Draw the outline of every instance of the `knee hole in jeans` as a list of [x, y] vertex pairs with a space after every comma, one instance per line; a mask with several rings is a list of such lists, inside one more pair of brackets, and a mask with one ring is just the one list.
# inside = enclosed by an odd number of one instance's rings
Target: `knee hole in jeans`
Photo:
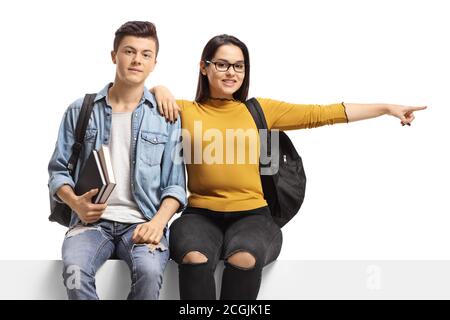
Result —
[[227, 262], [235, 267], [236, 267], [243, 269], [250, 269], [254, 268], [256, 264], [256, 261], [255, 257], [251, 254], [247, 252], [243, 251], [238, 252], [231, 255], [227, 258]]
[[203, 254], [197, 251], [189, 251], [183, 258], [182, 263], [185, 264], [199, 264], [206, 263], [208, 262], [208, 258]]

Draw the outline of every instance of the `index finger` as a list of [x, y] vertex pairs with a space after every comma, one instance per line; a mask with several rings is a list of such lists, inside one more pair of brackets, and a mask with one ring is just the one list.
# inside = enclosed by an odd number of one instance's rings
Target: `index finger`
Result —
[[427, 106], [422, 106], [420, 107], [410, 107], [408, 108], [408, 112], [411, 111], [418, 111], [423, 110], [427, 108]]
[[140, 227], [141, 229], [141, 224], [139, 224], [135, 229], [133, 233], [132, 240], [135, 241], [137, 236], [139, 233]]
[[95, 204], [92, 204], [92, 209], [96, 211], [101, 210], [105, 210], [107, 207], [107, 203], [99, 203]]

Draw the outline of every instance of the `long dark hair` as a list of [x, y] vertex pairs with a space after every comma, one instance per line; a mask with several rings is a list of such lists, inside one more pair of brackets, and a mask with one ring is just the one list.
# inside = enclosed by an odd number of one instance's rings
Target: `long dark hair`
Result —
[[[235, 37], [230, 35], [223, 34], [216, 36], [209, 40], [203, 50], [201, 57], [201, 61], [211, 60], [215, 54], [218, 48], [224, 45], [230, 44], [239, 47], [242, 51], [244, 56], [245, 68], [245, 74], [243, 82], [240, 88], [233, 94], [233, 98], [242, 102], [246, 101], [248, 94], [250, 79], [250, 65], [249, 54], [247, 46], [241, 41]], [[203, 102], [210, 97], [210, 90], [209, 85], [208, 78], [199, 71], [199, 77], [195, 101], [200, 103]]]

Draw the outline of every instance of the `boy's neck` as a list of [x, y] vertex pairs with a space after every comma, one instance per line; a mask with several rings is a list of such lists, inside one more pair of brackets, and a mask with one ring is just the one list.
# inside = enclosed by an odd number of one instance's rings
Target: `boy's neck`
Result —
[[132, 86], [117, 81], [108, 89], [108, 101], [112, 108], [114, 112], [132, 112], [138, 105], [142, 97], [144, 89], [144, 84]]

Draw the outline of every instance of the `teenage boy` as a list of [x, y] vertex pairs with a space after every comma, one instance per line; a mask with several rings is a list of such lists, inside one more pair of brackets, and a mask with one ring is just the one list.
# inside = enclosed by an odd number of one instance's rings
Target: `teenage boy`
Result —
[[[175, 159], [180, 148], [180, 121], [169, 123], [158, 113], [155, 98], [144, 85], [145, 80], [154, 69], [159, 46], [155, 27], [151, 22], [131, 21], [121, 26], [115, 33], [114, 46], [111, 55], [116, 71], [114, 83], [108, 85], [98, 93], [94, 101], [94, 107], [86, 132], [84, 145], [74, 179], [70, 176], [67, 166], [75, 136], [75, 127], [83, 99], [79, 99], [69, 106], [65, 113], [59, 130], [57, 143], [49, 165], [49, 189], [55, 200], [65, 202], [72, 210], [71, 222], [62, 246], [63, 276], [69, 299], [98, 299], [95, 283], [96, 272], [112, 255], [125, 261], [131, 272], [131, 289], [127, 299], [158, 299], [165, 267], [169, 257], [167, 233], [167, 223], [176, 212], [181, 210], [186, 204], [184, 163]], [[106, 204], [93, 204], [92, 199], [98, 192], [97, 188], [79, 196], [74, 193], [74, 188], [79, 172], [93, 149], [99, 149], [102, 144], [109, 145], [116, 182], [115, 188]]]

